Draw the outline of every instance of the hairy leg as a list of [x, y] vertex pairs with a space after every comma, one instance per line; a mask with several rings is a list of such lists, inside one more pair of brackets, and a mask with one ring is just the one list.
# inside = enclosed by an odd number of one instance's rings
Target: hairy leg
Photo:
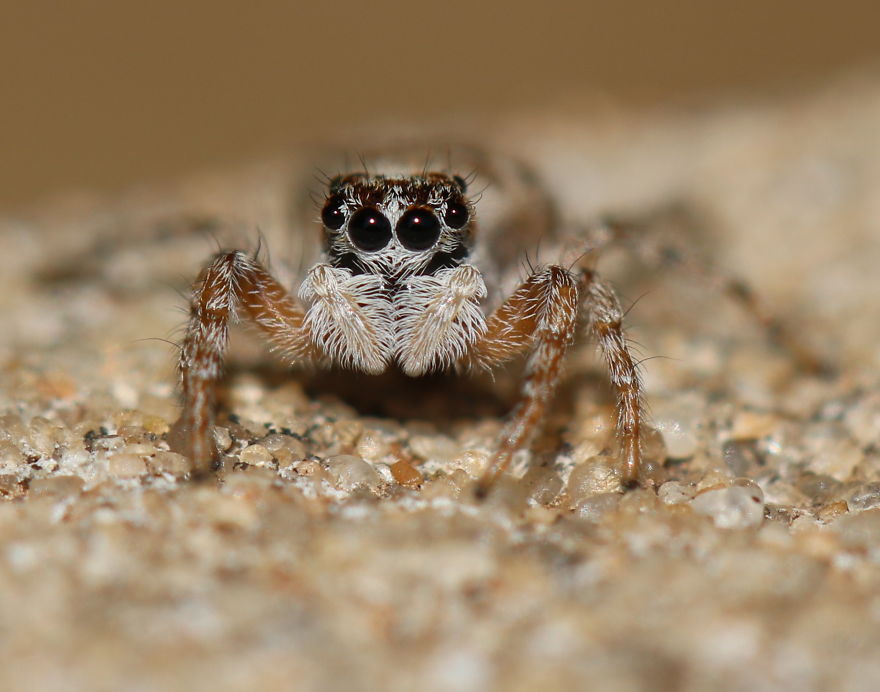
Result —
[[642, 388], [637, 366], [630, 353], [622, 327], [623, 312], [612, 288], [593, 271], [583, 270], [578, 278], [559, 266], [552, 266], [529, 277], [488, 319], [486, 332], [475, 344], [465, 363], [472, 366], [490, 367], [532, 347], [527, 363], [519, 401], [502, 433], [499, 447], [477, 489], [478, 496], [485, 496], [495, 480], [508, 466], [514, 453], [529, 443], [544, 415], [547, 406], [560, 380], [564, 355], [575, 334], [579, 303], [583, 305], [591, 333], [596, 337], [617, 396], [617, 417], [622, 463], [621, 475], [624, 485], [629, 486], [639, 483], [641, 467], [641, 428], [643, 417]]
[[583, 270], [581, 276], [584, 308], [590, 330], [596, 339], [604, 359], [617, 400], [617, 425], [623, 463], [622, 472], [622, 481], [625, 486], [632, 486], [640, 482], [641, 458], [641, 428], [643, 417], [643, 391], [637, 365], [631, 356], [622, 326], [623, 312], [612, 286], [593, 271]]
[[530, 276], [488, 319], [486, 331], [475, 343], [465, 362], [472, 366], [490, 367], [510, 358], [531, 346], [532, 350], [526, 364], [520, 398], [502, 432], [498, 449], [477, 488], [477, 496], [484, 497], [494, 481], [508, 466], [514, 453], [528, 444], [535, 433], [561, 377], [563, 357], [575, 334], [578, 305], [577, 279], [563, 267], [551, 266]]
[[292, 357], [301, 357], [308, 354], [311, 348], [308, 331], [304, 327], [305, 311], [267, 271], [243, 252], [234, 251], [217, 254], [202, 272], [195, 284], [191, 301], [190, 317], [180, 354], [179, 365], [182, 387], [183, 411], [170, 436], [174, 448], [190, 458], [194, 474], [209, 472], [215, 451], [211, 436], [216, 400], [216, 383], [222, 374], [223, 358], [227, 346], [229, 325], [241, 311], [268, 336], [273, 347]]

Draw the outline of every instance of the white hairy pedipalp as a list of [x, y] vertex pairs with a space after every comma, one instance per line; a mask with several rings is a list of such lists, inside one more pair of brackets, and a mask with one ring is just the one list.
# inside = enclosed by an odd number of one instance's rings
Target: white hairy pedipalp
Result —
[[475, 267], [466, 264], [456, 268], [444, 269], [431, 276], [412, 276], [405, 281], [402, 289], [393, 297], [396, 340], [395, 356], [405, 375], [416, 376], [435, 370], [447, 369], [463, 357], [471, 344], [486, 331], [485, 319], [480, 303], [486, 296], [486, 288], [481, 275]]
[[317, 264], [310, 270], [299, 291], [300, 298], [309, 306], [305, 319], [305, 325], [316, 347], [332, 361], [342, 366], [377, 375], [385, 370], [394, 348], [391, 305], [387, 300], [383, 278], [374, 274], [352, 275], [350, 271], [332, 267], [327, 264]]

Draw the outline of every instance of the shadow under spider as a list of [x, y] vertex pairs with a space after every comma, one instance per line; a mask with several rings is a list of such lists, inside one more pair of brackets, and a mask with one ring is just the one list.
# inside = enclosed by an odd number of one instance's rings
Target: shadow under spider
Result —
[[[299, 382], [310, 400], [334, 398], [356, 410], [360, 416], [392, 419], [396, 421], [428, 421], [442, 427], [454, 421], [491, 418], [503, 420], [510, 414], [517, 401], [521, 363], [500, 369], [493, 374], [482, 373], [458, 375], [454, 373], [435, 374], [414, 378], [393, 369], [381, 375], [370, 375], [339, 369], [294, 371], [268, 361], [258, 363], [230, 361], [227, 370], [227, 382], [242, 374], [254, 375], [270, 389], [279, 387], [291, 381]], [[549, 427], [557, 428], [563, 420], [565, 426], [571, 425], [578, 393], [584, 389], [594, 392], [597, 404], [613, 404], [613, 395], [610, 386], [598, 373], [588, 371], [573, 373], [562, 381], [545, 417]], [[222, 386], [219, 392], [221, 407], [234, 414], [226, 401], [226, 388]]]
[[[393, 369], [380, 375], [371, 375], [340, 369], [291, 371], [283, 366], [265, 362], [259, 364], [230, 362], [227, 368], [227, 382], [239, 375], [246, 374], [258, 377], [268, 388], [275, 388], [292, 381], [299, 382], [311, 400], [334, 398], [355, 409], [359, 415], [405, 421], [418, 420], [439, 422], [468, 418], [504, 417], [514, 405], [515, 380], [508, 386], [500, 382], [495, 382], [487, 375], [436, 374], [413, 378]], [[226, 398], [221, 390], [221, 401]]]

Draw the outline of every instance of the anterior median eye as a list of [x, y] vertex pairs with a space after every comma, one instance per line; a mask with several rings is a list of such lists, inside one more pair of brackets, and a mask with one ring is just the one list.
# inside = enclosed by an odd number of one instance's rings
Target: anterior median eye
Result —
[[407, 250], [420, 251], [428, 249], [434, 245], [440, 236], [440, 224], [435, 214], [427, 209], [415, 208], [409, 210], [402, 216], [397, 225], [396, 232], [399, 241]]
[[390, 223], [384, 215], [372, 207], [364, 207], [353, 213], [348, 226], [348, 235], [352, 243], [358, 248], [368, 252], [380, 250], [386, 246], [391, 239], [392, 233]]
[[341, 197], [335, 195], [328, 198], [322, 210], [321, 216], [324, 226], [332, 230], [338, 230], [343, 226], [345, 221], [344, 202]]

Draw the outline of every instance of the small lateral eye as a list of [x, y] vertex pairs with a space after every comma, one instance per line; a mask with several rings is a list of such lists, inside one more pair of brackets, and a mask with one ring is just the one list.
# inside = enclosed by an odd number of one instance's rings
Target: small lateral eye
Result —
[[333, 230], [338, 230], [344, 225], [345, 221], [344, 202], [341, 197], [335, 195], [328, 198], [322, 210], [321, 216], [322, 222], [326, 228]]
[[453, 180], [460, 190], [462, 194], [466, 193], [467, 189], [467, 183], [465, 179], [459, 175], [454, 175]]
[[441, 230], [439, 221], [432, 211], [421, 208], [414, 208], [409, 210], [402, 216], [397, 225], [396, 232], [399, 241], [406, 249], [416, 251], [426, 250], [433, 246], [439, 238]]
[[374, 208], [370, 207], [363, 207], [353, 214], [348, 225], [348, 235], [351, 241], [357, 248], [369, 252], [380, 250], [386, 246], [392, 237], [392, 232], [390, 223], [384, 215]]
[[444, 215], [444, 223], [449, 227], [455, 229], [461, 229], [467, 223], [469, 216], [469, 211], [466, 205], [458, 202], [450, 202], [447, 206]]

